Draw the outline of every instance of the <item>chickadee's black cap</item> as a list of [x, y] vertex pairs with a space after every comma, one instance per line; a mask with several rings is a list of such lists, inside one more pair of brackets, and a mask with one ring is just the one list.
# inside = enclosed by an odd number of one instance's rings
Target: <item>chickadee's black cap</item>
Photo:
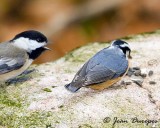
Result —
[[28, 38], [32, 40], [35, 40], [40, 43], [43, 42], [48, 42], [48, 41], [45, 35], [44, 35], [40, 32], [33, 30], [27, 30], [29, 31], [25, 31], [20, 33], [15, 36], [12, 40], [15, 40], [21, 37]]

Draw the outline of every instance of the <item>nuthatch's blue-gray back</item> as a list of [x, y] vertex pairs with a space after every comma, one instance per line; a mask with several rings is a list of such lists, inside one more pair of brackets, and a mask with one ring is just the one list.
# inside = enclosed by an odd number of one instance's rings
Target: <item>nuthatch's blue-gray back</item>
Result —
[[103, 90], [104, 89], [112, 85], [117, 82], [125, 75], [128, 70], [129, 66], [128, 57], [132, 57], [130, 55], [131, 50], [128, 43], [125, 42], [121, 40], [115, 40], [110, 46], [100, 51], [96, 54], [84, 64], [82, 68], [77, 72], [74, 78], [70, 84], [65, 85], [65, 86], [68, 90], [72, 92], [76, 92], [78, 90], [82, 87], [89, 87], [93, 89]]

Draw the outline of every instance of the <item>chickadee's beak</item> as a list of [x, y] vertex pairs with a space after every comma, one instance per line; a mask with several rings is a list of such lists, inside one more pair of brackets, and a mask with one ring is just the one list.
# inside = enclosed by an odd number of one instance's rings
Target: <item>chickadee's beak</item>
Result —
[[51, 52], [51, 49], [47, 47], [42, 47], [46, 50], [50, 50]]

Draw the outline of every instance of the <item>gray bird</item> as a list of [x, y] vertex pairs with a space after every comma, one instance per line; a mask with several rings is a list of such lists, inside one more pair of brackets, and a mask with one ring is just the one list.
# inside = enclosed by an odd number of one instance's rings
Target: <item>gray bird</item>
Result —
[[89, 87], [93, 89], [102, 90], [112, 85], [118, 81], [125, 75], [128, 70], [129, 66], [129, 63], [128, 58], [131, 58], [130, 54], [131, 52], [131, 48], [130, 50], [129, 44], [121, 40], [114, 40], [110, 47], [105, 48], [97, 53], [92, 58], [88, 60], [76, 74], [74, 78], [70, 84], [65, 85], [65, 88], [70, 91], [72, 92], [76, 92], [77, 91], [82, 87]]
[[11, 40], [6, 42], [0, 43], [0, 81], [6, 81], [19, 75], [24, 72], [39, 55], [46, 50], [50, 49], [44, 46], [47, 45], [47, 38], [41, 33], [37, 31], [33, 30], [28, 30], [30, 31], [25, 31], [17, 35]]

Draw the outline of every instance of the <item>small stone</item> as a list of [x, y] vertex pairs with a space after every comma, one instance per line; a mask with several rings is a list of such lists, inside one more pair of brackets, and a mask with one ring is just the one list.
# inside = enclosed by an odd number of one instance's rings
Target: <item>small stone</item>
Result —
[[128, 71], [132, 71], [133, 73], [133, 69], [131, 68], [129, 68]]
[[133, 83], [130, 81], [121, 81], [121, 83], [119, 84], [124, 85], [131, 85]]
[[142, 68], [144, 69], [141, 69], [141, 75], [139, 75], [143, 77], [143, 78], [147, 77], [147, 75], [148, 73], [146, 68]]
[[136, 70], [134, 73], [135, 76], [140, 76], [141, 74], [141, 70]]
[[140, 67], [134, 67], [131, 69], [136, 70], [140, 70]]
[[140, 76], [134, 76], [131, 78], [133, 82], [140, 86], [142, 86], [143, 82], [143, 78]]
[[125, 85], [131, 85], [133, 83], [131, 81], [127, 81], [126, 80]]
[[131, 77], [134, 73], [130, 71], [128, 71], [127, 74], [127, 76]]
[[152, 76], [153, 75], [153, 71], [151, 69], [148, 74], [148, 76]]
[[144, 78], [147, 77], [147, 74], [143, 73], [142, 75], [142, 72], [140, 76]]
[[120, 85], [121, 83], [121, 85], [125, 85], [125, 81], [121, 81]]
[[141, 74], [141, 72], [140, 67], [134, 67], [133, 66], [132, 71], [135, 76], [140, 76]]
[[150, 94], [148, 94], [149, 100], [153, 103], [157, 102], [154, 100], [152, 95]]
[[131, 77], [134, 73], [132, 69], [130, 67], [127, 73], [127, 76]]
[[137, 80], [136, 81], [132, 81], [135, 83], [141, 87], [142, 87], [143, 81]]
[[151, 85], [155, 85], [157, 83], [154, 81], [149, 81], [150, 86]]

